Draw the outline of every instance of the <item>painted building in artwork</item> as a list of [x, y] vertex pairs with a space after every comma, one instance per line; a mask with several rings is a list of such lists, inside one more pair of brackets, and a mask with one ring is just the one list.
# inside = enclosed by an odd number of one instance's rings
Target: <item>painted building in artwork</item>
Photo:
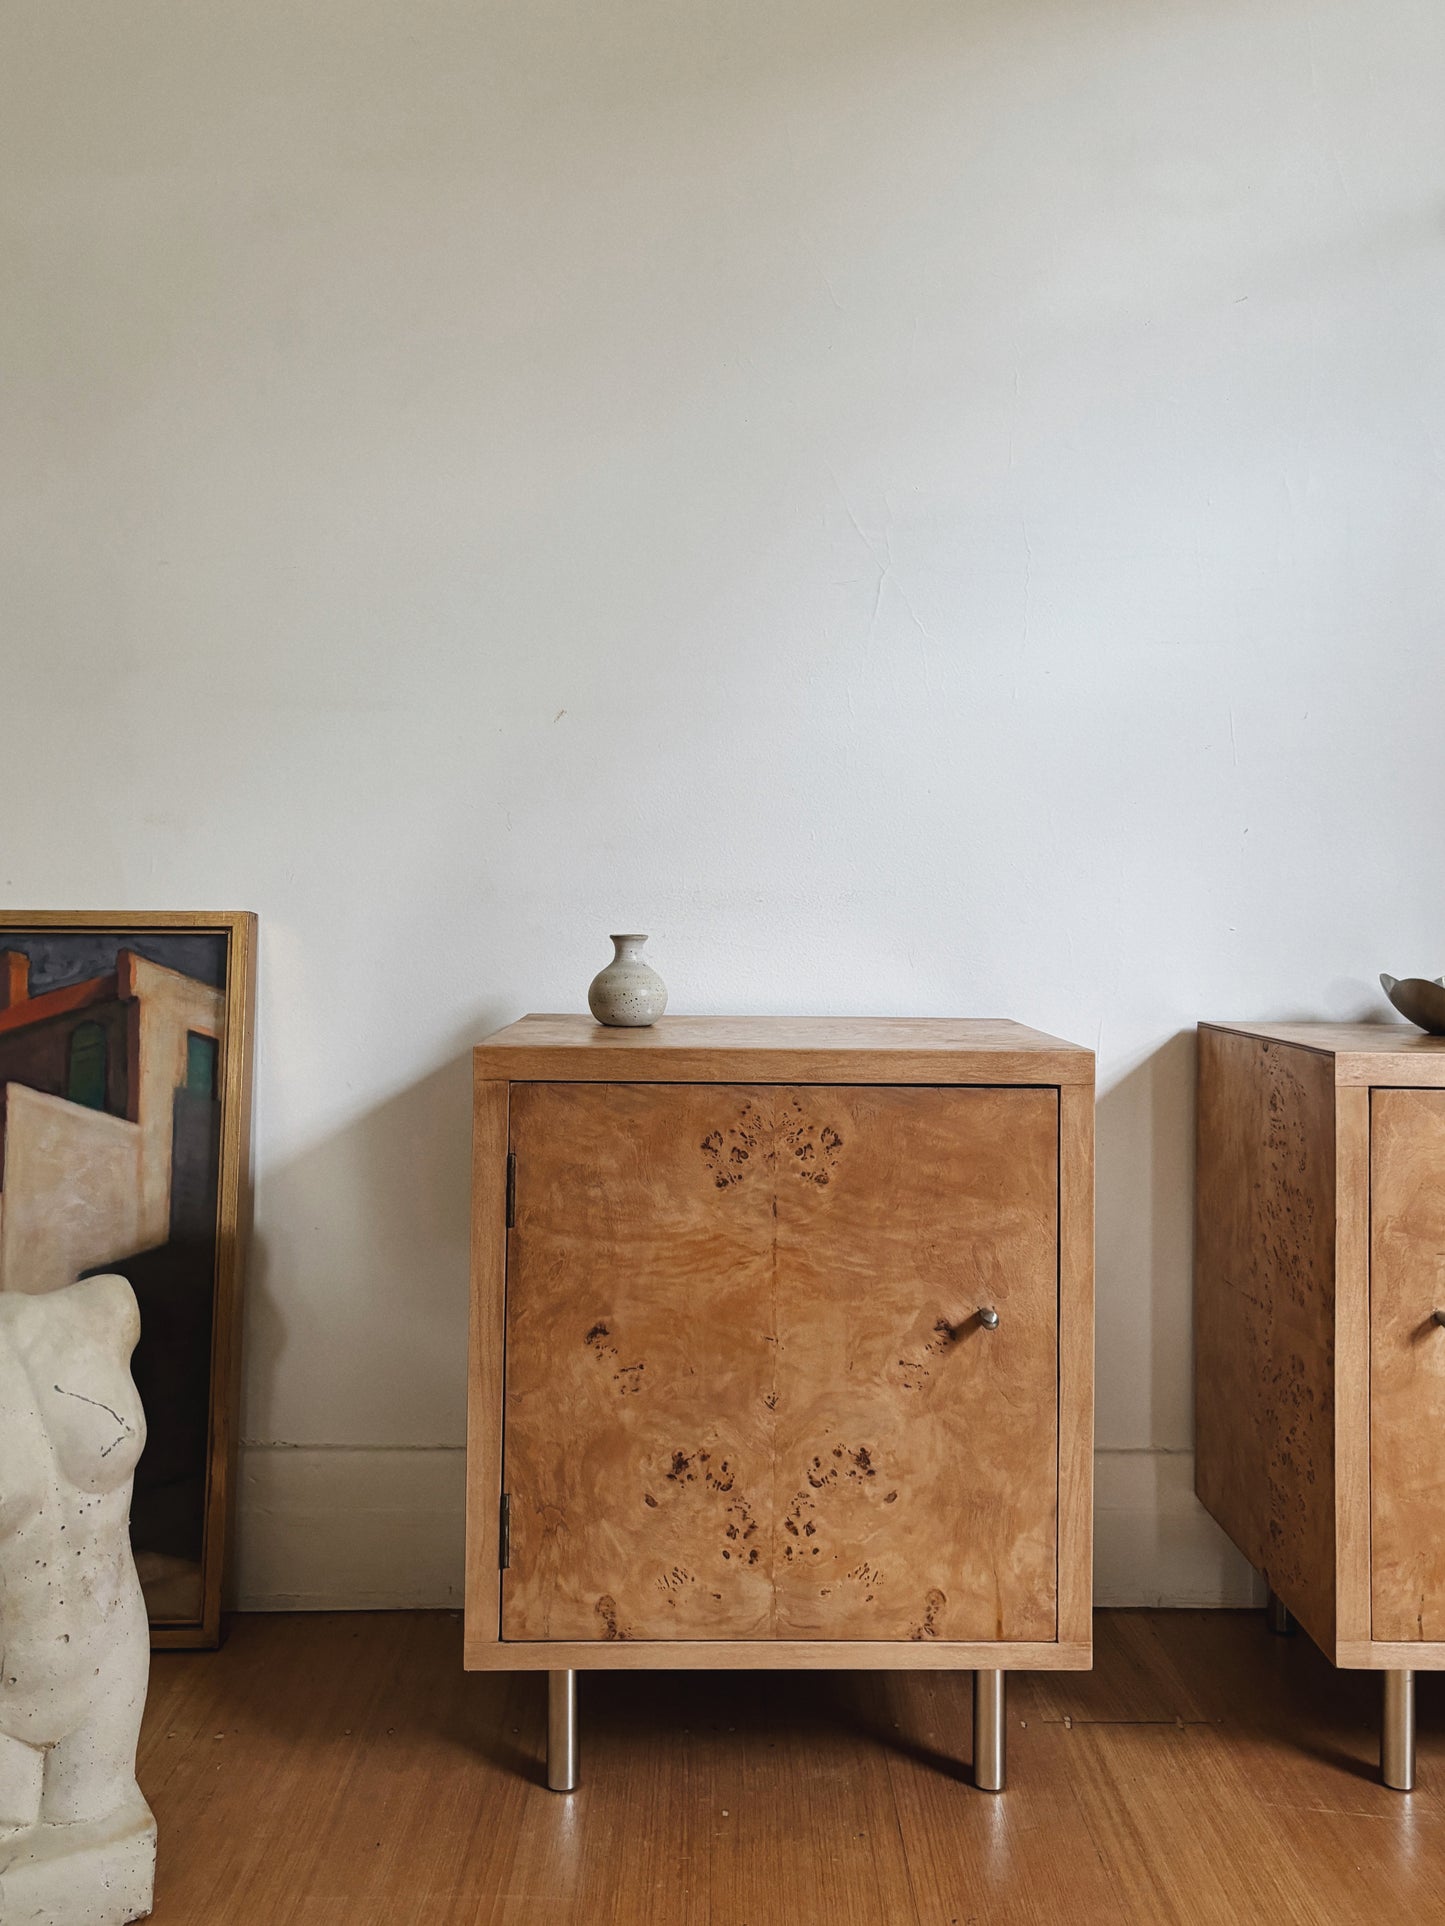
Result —
[[121, 948], [113, 972], [31, 997], [28, 958], [18, 951], [0, 951], [0, 1290], [42, 1292], [67, 1284], [83, 1273], [174, 1242], [178, 1235], [210, 1235], [214, 1229], [204, 1221], [214, 1196], [215, 1125], [224, 1034], [224, 999], [221, 990]]

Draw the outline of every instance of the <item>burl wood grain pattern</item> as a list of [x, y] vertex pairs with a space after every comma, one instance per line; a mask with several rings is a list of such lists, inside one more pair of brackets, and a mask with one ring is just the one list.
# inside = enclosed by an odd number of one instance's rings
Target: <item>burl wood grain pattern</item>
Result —
[[1445, 1038], [1428, 1035], [1404, 1022], [1230, 1024], [1212, 1027], [1325, 1055], [1331, 1059], [1336, 1087], [1404, 1086], [1415, 1087], [1439, 1087], [1445, 1083]]
[[1092, 1084], [1061, 1087], [1059, 1094], [1059, 1445], [1058, 1636], [1060, 1643], [1090, 1645], [1092, 1638], [1094, 1375], [1094, 1099]]
[[1433, 1312], [1445, 1308], [1445, 1091], [1378, 1089], [1372, 1092], [1371, 1383], [1371, 1576], [1373, 1637], [1391, 1641], [1445, 1640], [1445, 1329], [1433, 1323]]
[[1335, 1093], [1333, 1062], [1330, 1056], [1205, 1027], [1199, 1038], [1195, 1328], [1196, 1362], [1196, 1489], [1200, 1499], [1317, 1641], [1329, 1649], [1335, 1637], [1334, 1399]]
[[[1050, 1640], [1056, 1635], [1058, 1095], [1050, 1089], [539, 1084], [511, 1087], [517, 1211], [508, 1259], [505, 1483], [512, 1496], [511, 1564], [503, 1579], [503, 1637], [519, 1640]], [[997, 1330], [979, 1325], [980, 1305], [998, 1309]]]
[[1093, 1053], [1005, 1019], [666, 1016], [647, 1028], [606, 1028], [585, 1016], [532, 1014], [491, 1035], [474, 1053], [478, 1075], [510, 1081], [546, 1080], [771, 1083], [1092, 1086]]
[[487, 1627], [495, 1638], [500, 1619], [499, 1539], [503, 1441], [502, 1426], [505, 1338], [506, 1212], [509, 1090], [508, 1085], [478, 1078], [474, 1081], [473, 1104], [471, 1260], [465, 1574], [467, 1623]]
[[1335, 1121], [1334, 1382], [1335, 1455], [1334, 1460], [1335, 1569], [1336, 1589], [1334, 1658], [1337, 1664], [1358, 1663], [1345, 1655], [1346, 1646], [1370, 1640], [1370, 1240], [1370, 1091], [1365, 1087], [1340, 1085], [1336, 1058]]

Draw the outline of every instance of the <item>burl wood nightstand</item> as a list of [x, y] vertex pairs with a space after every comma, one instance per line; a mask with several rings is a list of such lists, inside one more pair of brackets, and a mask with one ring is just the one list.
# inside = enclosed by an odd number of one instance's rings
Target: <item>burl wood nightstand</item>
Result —
[[1445, 1040], [1395, 1025], [1202, 1025], [1199, 1036], [1196, 1286], [1196, 1489], [1203, 1503], [1267, 1580], [1277, 1630], [1293, 1615], [1337, 1666], [1384, 1670], [1381, 1764], [1386, 1784], [1407, 1791], [1414, 1782], [1414, 1671], [1445, 1668], [1445, 1144]]
[[549, 1784], [576, 1784], [576, 1670], [596, 1668], [966, 1668], [976, 1671], [974, 1778], [995, 1791], [1004, 1780], [1003, 1673], [1014, 1668], [1087, 1668], [1091, 1662], [1093, 1056], [1008, 1022], [666, 1017], [650, 1030], [607, 1030], [580, 1016], [528, 1016], [476, 1049], [466, 1646], [468, 1668], [549, 1671]]

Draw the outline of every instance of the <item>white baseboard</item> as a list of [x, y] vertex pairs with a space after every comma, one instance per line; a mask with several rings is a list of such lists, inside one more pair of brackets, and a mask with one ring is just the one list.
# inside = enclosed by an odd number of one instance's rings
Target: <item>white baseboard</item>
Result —
[[1193, 1452], [1105, 1451], [1096, 1452], [1094, 1599], [1098, 1606], [1239, 1607], [1264, 1604], [1264, 1584], [1193, 1495]]
[[246, 1445], [241, 1450], [236, 1603], [243, 1610], [459, 1608], [462, 1603], [465, 1453], [461, 1446], [413, 1449]]
[[[458, 1608], [462, 1601], [465, 1454], [460, 1447], [406, 1449], [252, 1445], [242, 1449], [237, 1602], [245, 1610]], [[1260, 1581], [1192, 1496], [1193, 1455], [1178, 1452], [1102, 1451], [1096, 1455], [1095, 1599], [1099, 1605], [1245, 1607], [1264, 1602]]]

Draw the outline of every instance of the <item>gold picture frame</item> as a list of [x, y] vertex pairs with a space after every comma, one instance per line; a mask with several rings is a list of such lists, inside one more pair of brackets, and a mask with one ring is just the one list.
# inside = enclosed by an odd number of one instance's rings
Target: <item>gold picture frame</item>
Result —
[[147, 1414], [148, 1444], [137, 1473], [132, 1532], [156, 1647], [202, 1649], [219, 1644], [224, 1582], [234, 1533], [244, 1265], [250, 1221], [251, 1096], [254, 1051], [257, 919], [253, 912], [77, 912], [0, 910], [0, 1289], [46, 1290], [107, 1269], [129, 1276], [142, 1307], [142, 1334], [132, 1366]]

